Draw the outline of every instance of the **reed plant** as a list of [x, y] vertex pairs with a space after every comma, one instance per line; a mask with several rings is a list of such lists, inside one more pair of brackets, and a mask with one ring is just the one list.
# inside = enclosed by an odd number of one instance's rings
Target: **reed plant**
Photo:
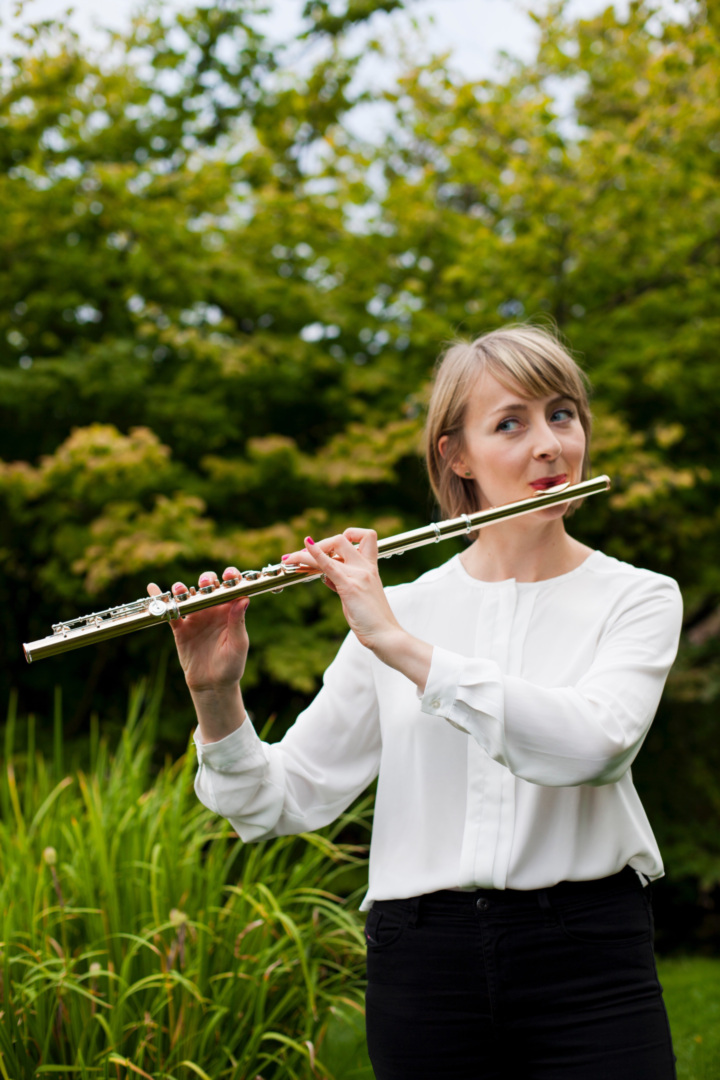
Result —
[[[330, 1049], [358, 1036], [361, 1025], [364, 948], [356, 895], [347, 889], [364, 862], [370, 802], [363, 803], [326, 832], [245, 846], [228, 825], [201, 806], [193, 792], [194, 752], [154, 770], [151, 755], [159, 700], [136, 689], [119, 745], [112, 754], [94, 722], [84, 768], [65, 769], [60, 710], [56, 710], [53, 754], [38, 751], [32, 719], [27, 722], [23, 748], [15, 746], [19, 725], [12, 705], [5, 728], [5, 765], [0, 782], [0, 1074], [6, 1080], [40, 1077], [176, 1080], [268, 1080], [333, 1076]], [[350, 825], [354, 843], [340, 842]]]

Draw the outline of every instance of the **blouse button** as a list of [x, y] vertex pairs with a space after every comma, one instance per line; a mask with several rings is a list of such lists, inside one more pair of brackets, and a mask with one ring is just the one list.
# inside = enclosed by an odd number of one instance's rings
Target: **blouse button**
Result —
[[490, 902], [484, 897], [480, 897], [476, 902], [476, 906], [479, 911], [484, 912], [488, 911], [490, 907]]
[[440, 701], [437, 699], [433, 699], [431, 702], [431, 707], [435, 708], [439, 708], [440, 706]]

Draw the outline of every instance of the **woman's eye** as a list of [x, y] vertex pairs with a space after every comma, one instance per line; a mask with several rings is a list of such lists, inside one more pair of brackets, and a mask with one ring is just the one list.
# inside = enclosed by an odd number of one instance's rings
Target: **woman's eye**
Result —
[[499, 423], [496, 430], [506, 432], [516, 430], [520, 425], [520, 421], [514, 418], [507, 418]]
[[574, 418], [575, 414], [574, 410], [570, 408], [562, 408], [554, 411], [551, 418], [555, 422], [563, 422]]

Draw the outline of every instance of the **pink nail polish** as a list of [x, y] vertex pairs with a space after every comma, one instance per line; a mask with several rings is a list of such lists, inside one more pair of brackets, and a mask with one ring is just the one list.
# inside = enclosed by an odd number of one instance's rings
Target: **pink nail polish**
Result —
[[282, 562], [286, 561], [289, 557], [289, 555], [288, 554], [284, 554], [283, 556], [282, 554], [281, 560]]
[[310, 537], [309, 536], [305, 538], [305, 542], [310, 545], [314, 545], [314, 540]]

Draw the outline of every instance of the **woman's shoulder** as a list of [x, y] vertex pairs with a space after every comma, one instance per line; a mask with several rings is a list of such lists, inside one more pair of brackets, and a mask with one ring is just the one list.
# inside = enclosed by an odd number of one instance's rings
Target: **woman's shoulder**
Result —
[[599, 550], [595, 550], [588, 558], [584, 565], [588, 572], [598, 577], [603, 585], [607, 585], [615, 581], [619, 586], [626, 588], [633, 586], [670, 591], [679, 594], [679, 587], [675, 579], [667, 575], [620, 560]]
[[[567, 593], [568, 588], [576, 599], [581, 598], [591, 604], [598, 603], [611, 609], [619, 605], [625, 607], [649, 599], [662, 599], [674, 607], [683, 608], [678, 582], [668, 576], [621, 560], [595, 549], [582, 564], [572, 572], [531, 585], [520, 587], [545, 591]], [[436, 605], [440, 597], [448, 601], [455, 595], [466, 599], [469, 584], [481, 591], [487, 584], [470, 578], [463, 568], [458, 554], [407, 583], [388, 587], [386, 593], [393, 609], [398, 616]]]
[[677, 582], [670, 576], [645, 568], [636, 566], [596, 550], [587, 560], [586, 567], [588, 574], [586, 579], [592, 582], [591, 596], [597, 598], [597, 603], [613, 615], [627, 617], [644, 612], [678, 627], [682, 619], [683, 609], [682, 596]]

